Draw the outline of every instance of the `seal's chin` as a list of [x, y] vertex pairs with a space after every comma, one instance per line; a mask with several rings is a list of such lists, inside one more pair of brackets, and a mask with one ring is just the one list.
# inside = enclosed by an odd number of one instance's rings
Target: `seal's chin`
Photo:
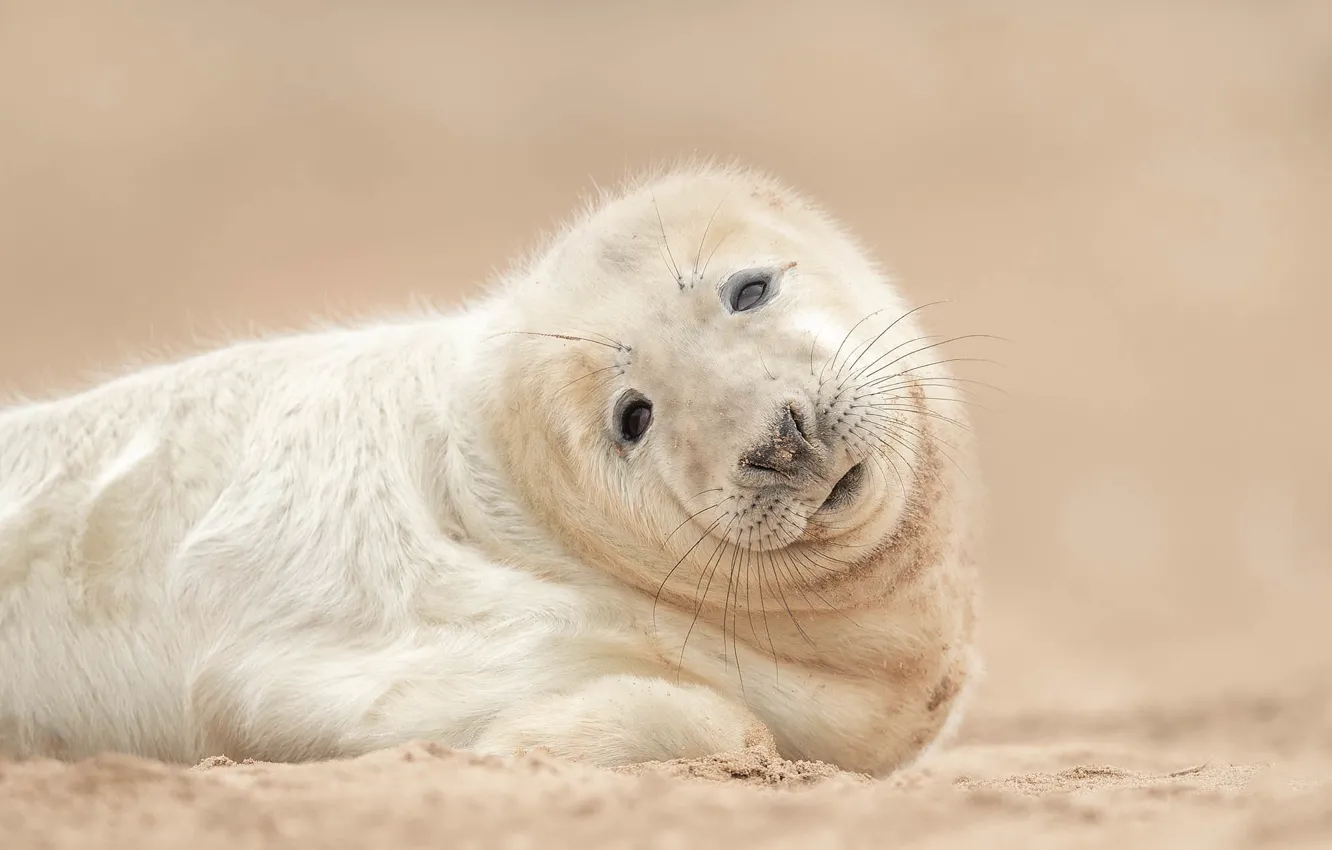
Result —
[[824, 501], [815, 513], [820, 514], [832, 512], [845, 507], [855, 500], [861, 491], [865, 476], [864, 463], [860, 462], [851, 467], [836, 483]]

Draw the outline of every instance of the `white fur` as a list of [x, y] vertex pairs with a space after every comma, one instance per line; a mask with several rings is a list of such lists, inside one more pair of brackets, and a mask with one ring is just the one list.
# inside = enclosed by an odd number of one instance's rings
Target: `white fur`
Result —
[[[748, 596], [752, 554], [741, 539], [708, 538], [684, 491], [715, 480], [731, 493], [730, 470], [781, 392], [803, 392], [810, 364], [825, 364], [857, 320], [876, 307], [893, 319], [906, 311], [900, 297], [834, 224], [775, 180], [741, 171], [704, 168], [671, 173], [592, 208], [541, 254], [476, 303], [454, 313], [252, 341], [127, 375], [71, 397], [0, 410], [0, 754], [79, 757], [111, 749], [184, 762], [215, 754], [283, 760], [347, 756], [422, 737], [494, 754], [537, 746], [602, 765], [702, 754], [743, 747], [761, 720], [784, 753], [882, 774], [911, 759], [938, 733], [969, 662], [970, 610], [966, 509], [922, 533], [936, 562], [912, 573], [894, 548], [843, 577], [808, 581], [771, 569], [768, 600], [741, 600], [736, 568], [743, 555]], [[790, 544], [808, 558], [890, 544], [931, 496], [877, 462], [837, 549], [811, 541]], [[737, 268], [795, 259], [785, 299], [757, 320], [712, 315], [715, 284]], [[626, 380], [658, 393], [653, 429], [639, 447], [616, 446], [607, 421]], [[515, 334], [513, 330], [615, 336], [634, 350]], [[731, 559], [730, 580], [700, 588], [714, 550]], [[616, 379], [557, 392], [568, 380], [610, 363]], [[919, 334], [912, 320], [871, 348], [871, 358]], [[694, 263], [694, 242], [713, 220], [711, 268]], [[737, 514], [739, 524], [774, 548], [774, 528]], [[863, 457], [842, 440], [827, 468]], [[903, 431], [900, 451], [919, 461], [917, 431]], [[886, 323], [868, 323], [851, 343], [867, 343]], [[813, 507], [843, 470], [809, 490]], [[939, 471], [954, 497], [962, 479]]]

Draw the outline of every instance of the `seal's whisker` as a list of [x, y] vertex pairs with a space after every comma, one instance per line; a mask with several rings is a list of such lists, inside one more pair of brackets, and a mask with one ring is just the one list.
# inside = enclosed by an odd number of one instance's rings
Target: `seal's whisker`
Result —
[[864, 447], [879, 468], [881, 473], [883, 472], [882, 462], [887, 462], [897, 480], [901, 492], [907, 492], [908, 489], [900, 472], [890, 458], [880, 452], [879, 448], [869, 442], [866, 438], [866, 434], [860, 433], [861, 429], [854, 425], [847, 433], [847, 437], [854, 440]]
[[709, 493], [722, 492], [725, 488], [718, 487], [714, 487], [699, 492], [685, 500], [686, 503]]
[[872, 413], [860, 413], [861, 418], [877, 414], [881, 418], [891, 421], [898, 421], [886, 415], [886, 412], [902, 412], [929, 418], [944, 422], [970, 434], [973, 430], [970, 425], [959, 420], [936, 412], [902, 404], [885, 403], [854, 405], [850, 409], [865, 411], [872, 411]]
[[712, 531], [718, 525], [728, 516], [723, 514], [703, 531], [692, 546], [688, 549], [667, 573], [654, 595], [654, 601], [652, 610], [653, 628], [656, 629], [656, 609], [660, 596], [671, 577], [684, 561], [694, 550]]
[[[812, 586], [810, 581], [794, 558], [794, 550], [787, 548], [778, 551], [783, 552], [787, 564], [798, 578], [795, 584], [796, 589], [804, 599], [808, 610], [812, 612], [820, 612], [825, 610], [840, 611], [834, 606], [828, 603]], [[823, 607], [816, 605], [811, 601], [806, 593], [807, 589], [813, 591], [823, 603]]]
[[[970, 339], [996, 339], [993, 335], [976, 333], [944, 338], [904, 353], [870, 371], [873, 363], [863, 369], [861, 374], [857, 375], [857, 381], [863, 379], [867, 380], [907, 358], [911, 357], [926, 351], [946, 345]], [[887, 356], [889, 352], [882, 356]]]
[[[969, 362], [985, 363], [993, 365], [1003, 365], [999, 362], [988, 358], [962, 357], [940, 360], [905, 368], [886, 376], [887, 379], [921, 370], [952, 363]], [[900, 358], [890, 363], [885, 364], [866, 376], [867, 379], [899, 362]], [[861, 386], [874, 385], [874, 380], [867, 380]], [[940, 377], [935, 375], [926, 375], [931, 378]], [[901, 357], [911, 356], [910, 353]], [[876, 380], [885, 380], [881, 378]]]
[[847, 372], [843, 374], [843, 378], [836, 388], [838, 392], [842, 391], [850, 384], [858, 386], [862, 384], [862, 376], [885, 359], [903, 348], [923, 342], [944, 339], [939, 335], [926, 334], [921, 336], [911, 338], [900, 342], [883, 352], [872, 361], [854, 372]]
[[[923, 482], [913, 465], [899, 450], [886, 439], [889, 434], [882, 429], [870, 430], [868, 423], [858, 423], [856, 429], [861, 431], [862, 436], [876, 441], [885, 452], [890, 452], [905, 464], [914, 480], [917, 489], [923, 486]], [[899, 482], [906, 491], [905, 482], [901, 482], [899, 473]], [[891, 461], [896, 471], [896, 463]]]
[[663, 539], [663, 544], [665, 544], [688, 523], [705, 512], [718, 508], [719, 506], [734, 497], [729, 497], [706, 507], [690, 515], [675, 528], [667, 537]]
[[699, 265], [703, 250], [708, 234], [713, 223], [722, 206], [729, 195], [729, 187], [717, 205], [706, 224], [699, 242], [694, 264], [694, 274], [696, 278], [701, 276]]
[[612, 365], [593, 370], [563, 385], [555, 390], [556, 394], [562, 392], [577, 383], [593, 376], [621, 368], [617, 363]]
[[[783, 581], [776, 583], [780, 591], [787, 583], [805, 599], [806, 611], [814, 611], [818, 610], [805, 595], [803, 589], [803, 578], [798, 576], [790, 560], [789, 549], [768, 550], [775, 569], [783, 576]], [[799, 619], [787, 601], [783, 590], [783, 598], [789, 615], [803, 636], [814, 646], [812, 641], [799, 623]]]
[[[930, 306], [934, 306], [945, 302], [940, 301], [926, 303], [905, 312], [892, 322], [870, 342], [856, 359], [843, 367], [839, 372], [849, 374], [854, 370], [856, 365], [866, 352], [886, 334], [911, 315]], [[842, 384], [845, 385], [845, 377]]]
[[604, 388], [614, 383], [623, 373], [623, 371], [602, 375], [589, 384], [585, 385], [582, 398], [586, 399], [594, 395], [599, 392]]
[[[798, 542], [801, 535], [798, 525], [794, 524], [789, 518], [781, 517], [777, 517], [777, 520], [785, 530], [792, 535], [792, 540], [789, 546], [793, 546]], [[818, 553], [826, 559], [845, 567], [851, 567], [850, 563], [834, 558], [826, 553]], [[844, 571], [836, 567], [830, 567], [818, 564], [818, 568], [831, 573], [840, 574]]]
[[[814, 582], [804, 579], [804, 584], [808, 590], [817, 596], [823, 604], [823, 609], [818, 609], [811, 605], [812, 609], [830, 611], [846, 619], [858, 628], [864, 628], [838, 606], [830, 601], [820, 593]], [[840, 574], [845, 574], [840, 570], [834, 570], [814, 562], [806, 551], [798, 549], [794, 550], [789, 549], [782, 551], [790, 552], [794, 558], [803, 558], [806, 565], [812, 569], [819, 569]], [[804, 578], [804, 571], [800, 569], [800, 575]]]
[[[730, 627], [729, 618], [731, 607], [731, 595], [735, 581], [735, 567], [740, 551], [739, 547], [731, 544], [730, 549], [732, 559], [723, 599], [721, 623], [722, 637], [722, 655], [725, 669], [729, 671], [730, 657], [727, 653], [727, 632]], [[730, 540], [724, 540], [723, 545], [729, 544]]]
[[[747, 696], [739, 651], [738, 628], [739, 595], [740, 581], [736, 571], [740, 561], [741, 550], [738, 545], [732, 545], [732, 559], [727, 584], [726, 601], [723, 608], [722, 627], [722, 650], [725, 657], [726, 626], [729, 610], [731, 619], [731, 643], [742, 700], [747, 704]], [[731, 604], [733, 592], [735, 603]]]
[[928, 440], [937, 447], [943, 446], [956, 451], [961, 451], [960, 447], [922, 426], [908, 422], [904, 422], [896, 418], [885, 418], [880, 416], [866, 414], [866, 418], [871, 420], [873, 427], [886, 428], [897, 430], [904, 430], [922, 440]]
[[[857, 360], [873, 346], [882, 334], [887, 332], [887, 328], [878, 336], [872, 337], [855, 345], [847, 355], [847, 362], [844, 362], [842, 367], [835, 369], [832, 374], [828, 376], [827, 380], [820, 384], [820, 388], [840, 376], [846, 374], [847, 364], [854, 358]], [[841, 385], [836, 389], [841, 389]]]
[[[913, 432], [918, 438], [931, 444], [933, 449], [953, 465], [964, 478], [970, 479], [969, 475], [960, 463], [944, 448], [946, 447], [955, 451], [960, 451], [958, 447], [944, 440], [931, 432], [922, 430]], [[879, 422], [864, 422], [866, 429], [876, 430], [894, 439], [910, 450], [909, 444], [893, 431], [894, 428], [906, 428], [908, 424], [895, 421], [890, 425]]]
[[[866, 442], [862, 436], [857, 433], [855, 427], [849, 430], [845, 436], [849, 439], [854, 440], [857, 444], [868, 452], [867, 458], [879, 471], [882, 476], [886, 479], [888, 475], [884, 474], [883, 464], [883, 460], [873, 446]], [[895, 467], [893, 467], [894, 474], [898, 479], [900, 487], [905, 490], [905, 485]]]
[[[729, 536], [730, 527], [736, 522], [734, 516], [731, 522], [723, 531], [714, 552], [710, 554], [696, 586], [696, 604], [693, 618], [682, 643], [677, 678], [683, 667], [684, 656], [686, 651], [688, 642], [696, 625], [707, 598], [714, 577], [724, 555], [723, 549]], [[698, 585], [702, 585], [704, 576], [708, 579], [702, 590], [701, 594], [698, 593]], [[725, 636], [723, 632], [723, 653], [724, 651]], [[715, 557], [717, 565], [711, 566]], [[723, 611], [723, 620], [725, 615]]]
[[709, 266], [713, 258], [722, 245], [735, 231], [730, 229], [720, 237], [711, 250], [708, 257], [704, 262], [703, 267], [699, 272], [700, 277], [705, 277]]
[[912, 378], [896, 384], [887, 384], [873, 388], [873, 392], [851, 395], [851, 401], [874, 397], [897, 396], [909, 401], [911, 397], [901, 391], [916, 389], [941, 389], [950, 391], [961, 395], [940, 397], [923, 395], [919, 396], [920, 400], [935, 401], [943, 403], [980, 404], [970, 397], [980, 395], [980, 391], [964, 386], [956, 386], [944, 383], [938, 383], [936, 379], [926, 378], [918, 379]]
[[882, 312], [888, 308], [881, 308], [864, 316], [849, 329], [844, 338], [832, 355], [824, 364], [819, 373], [819, 384], [823, 385], [823, 377], [829, 364], [836, 362], [846, 344], [859, 326], [872, 317]]
[[668, 270], [673, 271], [675, 279], [680, 288], [684, 289], [684, 281], [678, 265], [674, 260], [670, 247], [663, 220], [654, 193], [649, 193], [651, 198], [658, 222], [662, 238], [662, 244], [668, 261]]
[[[751, 549], [748, 558], [757, 561], [757, 574], [755, 582], [758, 591], [760, 607], [760, 615], [768, 642], [768, 650], [773, 659], [774, 667], [774, 684], [780, 687], [780, 665], [779, 654], [773, 638], [764, 591], [765, 573], [764, 575], [762, 552], [756, 557]], [[755, 640], [761, 647], [761, 640], [755, 632]], [[752, 561], [747, 560], [747, 572]]]
[[[910, 397], [904, 396], [899, 392], [902, 387], [892, 388], [861, 396], [852, 397], [854, 401], [862, 401], [866, 399], [885, 398], [890, 400], [883, 404], [890, 404], [896, 401], [904, 402], [911, 400], [937, 402], [944, 404], [954, 404], [963, 405], [971, 409], [997, 412], [995, 409], [971, 398], [944, 397], [921, 395]], [[871, 401], [869, 406], [873, 407], [880, 403]]]
[[623, 350], [628, 350], [628, 346], [616, 339], [598, 331], [582, 331], [579, 333], [589, 336], [596, 336], [614, 345]]
[[508, 335], [521, 335], [557, 339], [567, 341], [574, 341], [585, 342], [619, 350], [625, 350], [625, 346], [617, 343], [613, 344], [604, 341], [568, 334], [526, 331], [499, 331], [492, 334], [487, 338]]
[[[869, 414], [863, 414], [856, 427], [862, 428], [869, 435], [892, 440], [908, 451], [914, 451], [914, 446], [899, 433], [898, 428], [905, 428], [909, 425], [894, 419], [887, 419]], [[919, 432], [914, 435], [920, 437]]]
[[781, 599], [782, 604], [798, 633], [812, 649], [817, 649], [816, 645], [804, 629], [789, 602], [786, 595], [783, 581], [779, 580], [776, 574], [778, 572], [776, 559], [772, 557], [771, 553], [760, 549], [761, 561], [765, 558], [773, 569], [770, 574], [760, 568], [760, 582], [766, 573], [771, 576], [772, 587], [776, 591], [775, 595]]
[[810, 376], [815, 378], [814, 365], [814, 357], [817, 346], [819, 336], [818, 332], [810, 332], [811, 340], [809, 359]]
[[[754, 554], [752, 548], [753, 528], [749, 532], [749, 540], [744, 550], [743, 565], [745, 592], [746, 610], [751, 632], [754, 638], [755, 645], [762, 649], [762, 639], [757, 630], [754, 618], [750, 580], [752, 563]], [[769, 651], [776, 663], [777, 654], [768, 625], [766, 607], [763, 594], [761, 573], [757, 582], [761, 616], [767, 633], [769, 644]], [[774, 679], [778, 684], [780, 674], [779, 665], [774, 665]]]
[[[801, 521], [807, 526], [813, 526], [832, 531], [843, 531], [851, 527], [846, 525], [839, 525], [820, 519], [815, 516], [818, 506], [813, 506], [809, 515], [805, 515], [790, 505], [780, 505], [783, 515], [788, 517], [798, 526]], [[857, 548], [841, 544], [836, 541], [821, 541], [819, 545], [832, 546], [842, 546], [846, 548]]]
[[[939, 445], [940, 441], [931, 434], [926, 433], [921, 435], [926, 441], [932, 445], [932, 450], [938, 453], [951, 463], [967, 480], [971, 478], [956, 459]], [[880, 424], [865, 423], [866, 431], [873, 434], [870, 428], [877, 430], [885, 438], [890, 438], [901, 445], [909, 451], [913, 450], [909, 443], [887, 426]], [[952, 492], [945, 481], [935, 479], [949, 497], [953, 498]], [[924, 488], [924, 483], [912, 468], [912, 472], [918, 488]], [[894, 453], [901, 457], [901, 453], [893, 448]], [[884, 445], [889, 446], [885, 439]]]
[[[894, 373], [893, 375], [856, 385], [851, 388], [855, 391], [871, 386], [888, 387], [886, 388], [915, 386], [944, 388], [962, 392], [979, 394], [979, 391], [968, 386], [958, 385], [971, 385], [1006, 396], [1010, 395], [1006, 390], [994, 384], [979, 380], [940, 374], [929, 374], [921, 376]], [[884, 384], [882, 383], [899, 377], [904, 378], [900, 384]]]
[[[813, 566], [835, 575], [843, 575], [855, 566], [853, 563], [833, 556], [820, 548], [818, 549], [806, 547], [799, 550], [803, 558]], [[837, 565], [828, 567], [828, 562]]]

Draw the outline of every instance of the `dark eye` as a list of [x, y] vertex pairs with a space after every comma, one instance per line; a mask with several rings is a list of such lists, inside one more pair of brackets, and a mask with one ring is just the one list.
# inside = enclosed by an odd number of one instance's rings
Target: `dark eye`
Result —
[[766, 293], [768, 286], [767, 280], [758, 280], [746, 284], [734, 292], [731, 301], [732, 310], [736, 312], [746, 311], [757, 305], [763, 298]]
[[636, 442], [646, 433], [652, 421], [652, 406], [650, 402], [641, 398], [634, 398], [625, 404], [620, 414], [619, 426], [622, 438], [629, 442]]
[[766, 303], [776, 296], [780, 279], [785, 268], [761, 267], [752, 268], [737, 272], [729, 277], [722, 286], [719, 293], [723, 302], [732, 313], [745, 312], [752, 310]]

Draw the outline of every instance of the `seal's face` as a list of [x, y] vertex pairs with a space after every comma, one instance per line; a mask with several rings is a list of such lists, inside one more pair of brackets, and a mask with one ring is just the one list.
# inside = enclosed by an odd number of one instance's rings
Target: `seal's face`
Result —
[[726, 172], [679, 175], [641, 189], [600, 209], [568, 234], [536, 268], [524, 292], [524, 331], [561, 334], [524, 354], [548, 367], [531, 386], [573, 469], [570, 497], [593, 506], [615, 541], [637, 541], [639, 562], [655, 544], [661, 556], [648, 572], [674, 571], [684, 584], [743, 558], [764, 558], [798, 584], [847, 571], [868, 559], [892, 536], [921, 482], [922, 456], [940, 418], [932, 407], [951, 394], [931, 342], [917, 328], [911, 309], [853, 241], [809, 203], [767, 180]]
[[[792, 239], [784, 246], [773, 232], [756, 231], [738, 236], [725, 259], [691, 274], [626, 343], [620, 381], [607, 396], [607, 428], [626, 464], [666, 486], [703, 532], [749, 550], [777, 550], [808, 539], [826, 540], [862, 529], [863, 524], [890, 526], [907, 494], [896, 480], [883, 480], [896, 467], [907, 476], [903, 459], [884, 451], [886, 424], [894, 418], [907, 422], [909, 411], [878, 392], [880, 378], [892, 374], [883, 345], [870, 352], [849, 342], [839, 354], [836, 347], [859, 320], [884, 307], [882, 285], [870, 277], [850, 282], [820, 273], [821, 259]], [[668, 324], [681, 327], [680, 333], [661, 333]]]

